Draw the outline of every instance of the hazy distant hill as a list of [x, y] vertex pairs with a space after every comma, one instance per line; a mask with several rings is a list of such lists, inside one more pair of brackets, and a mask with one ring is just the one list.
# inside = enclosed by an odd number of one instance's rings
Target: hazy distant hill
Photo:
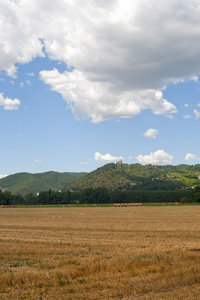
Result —
[[171, 165], [163, 166], [158, 166], [148, 165], [144, 166], [139, 164], [132, 164], [130, 165], [126, 164], [118, 165], [111, 163], [101, 167], [94, 171], [88, 174], [84, 177], [68, 185], [67, 188], [70, 188], [74, 190], [83, 190], [86, 188], [105, 187], [111, 190], [119, 189], [124, 190], [170, 190], [187, 188], [191, 188], [196, 185], [200, 185], [200, 164], [192, 166], [187, 165], [169, 166]]
[[25, 195], [30, 192], [35, 194], [42, 191], [46, 191], [50, 189], [52, 190], [61, 190], [72, 182], [81, 178], [88, 173], [73, 173], [68, 172], [62, 173], [51, 171], [50, 172], [40, 173], [35, 174], [27, 173], [18, 173], [8, 176], [4, 178], [0, 179], [0, 188], [3, 190], [8, 190], [12, 192], [12, 193]]

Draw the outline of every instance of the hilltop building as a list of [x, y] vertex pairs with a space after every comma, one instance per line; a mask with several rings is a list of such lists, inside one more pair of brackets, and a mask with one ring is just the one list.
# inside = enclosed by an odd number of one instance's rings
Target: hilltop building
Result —
[[115, 164], [118, 165], [122, 165], [122, 160], [118, 160], [120, 161], [116, 161]]

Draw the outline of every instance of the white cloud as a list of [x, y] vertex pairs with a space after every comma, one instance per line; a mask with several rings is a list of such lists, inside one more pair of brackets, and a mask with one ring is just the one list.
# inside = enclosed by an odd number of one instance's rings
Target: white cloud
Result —
[[158, 130], [150, 128], [150, 129], [147, 130], [144, 134], [144, 136], [148, 138], [152, 138], [155, 139], [156, 138], [158, 133], [159, 133]]
[[82, 161], [78, 162], [82, 165], [86, 165], [89, 164], [92, 160], [93, 159], [89, 159], [86, 161]]
[[184, 107], [189, 107], [189, 104], [185, 104]]
[[173, 115], [166, 115], [167, 118], [171, 120], [175, 119]]
[[86, 165], [90, 162], [86, 161], [87, 162], [80, 161], [82, 162], [78, 162], [82, 165]]
[[200, 69], [199, 51], [200, 41], [199, 21], [200, 17], [199, 0], [164, 0], [159, 3], [155, 0], [134, 1], [116, 0], [105, 1], [81, 0], [57, 0], [55, 8], [53, 0], [12, 1], [0, 0], [0, 7], [1, 14], [0, 25], [1, 38], [0, 45], [0, 70], [6, 70], [10, 76], [15, 76], [17, 71], [16, 64], [29, 62], [36, 57], [46, 55], [51, 58], [66, 63], [69, 68], [74, 67], [73, 75], [54, 71], [43, 71], [40, 76], [52, 89], [60, 92], [77, 118], [90, 119], [96, 123], [106, 119], [115, 118], [132, 117], [146, 109], [151, 109], [154, 114], [171, 115], [177, 111], [174, 105], [164, 98], [161, 92], [170, 83], [182, 82], [186, 80], [197, 80]]
[[31, 84], [30, 80], [26, 80], [26, 84], [28, 85], [32, 85]]
[[33, 77], [34, 76], [34, 72], [30, 72], [32, 73], [26, 73], [27, 76], [32, 76]]
[[41, 71], [40, 74], [41, 78], [45, 83], [49, 84], [52, 90], [59, 92], [66, 101], [77, 119], [86, 119], [90, 118], [93, 123], [97, 123], [106, 120], [117, 117], [126, 118], [132, 117], [145, 109], [151, 109], [154, 114], [160, 115], [168, 113], [176, 113], [177, 111], [175, 106], [164, 99], [161, 91], [150, 90], [142, 91], [127, 91], [121, 94], [117, 89], [116, 92], [112, 83], [107, 82], [89, 81], [82, 72], [75, 70], [72, 72], [65, 72], [61, 74], [57, 69], [50, 71]]
[[22, 88], [24, 87], [24, 83], [22, 81], [20, 84], [21, 89]]
[[101, 153], [97, 152], [96, 152], [94, 156], [95, 160], [96, 161], [105, 162], [109, 162], [121, 160], [124, 160], [124, 158], [120, 156], [120, 157], [113, 156], [109, 154], [102, 155]]
[[[30, 1], [14, 1], [0, 0], [0, 12], [1, 10], [0, 25], [1, 38], [0, 45], [1, 52], [0, 65], [0, 69], [6, 71], [9, 76], [15, 77], [17, 70], [16, 63], [25, 63], [29, 62], [34, 58], [38, 56], [44, 56], [42, 49], [42, 44], [38, 30], [38, 23], [42, 25], [41, 21], [41, 15], [36, 15], [37, 1], [32, 1], [35, 3], [27, 3]], [[39, 18], [38, 22], [37, 21], [37, 17]], [[31, 12], [32, 7], [33, 11]], [[44, 5], [43, 3], [40, 4]]]
[[9, 175], [0, 175], [0, 179], [7, 177]]
[[197, 107], [200, 107], [200, 103], [199, 104], [198, 102]]
[[19, 99], [15, 99], [13, 100], [6, 97], [5, 99], [3, 93], [0, 93], [0, 106], [4, 106], [2, 107], [6, 110], [18, 110], [20, 104], [20, 100]]
[[157, 150], [156, 152], [152, 153], [149, 154], [151, 155], [138, 155], [136, 158], [140, 164], [151, 164], [155, 165], [166, 164], [171, 164], [173, 159], [173, 156], [167, 153], [162, 150]]
[[199, 156], [198, 158], [197, 156], [198, 155], [196, 155], [189, 153], [187, 155], [186, 153], [185, 160], [187, 161], [196, 160], [200, 160]]
[[193, 110], [193, 111], [195, 115], [195, 117], [196, 119], [200, 118], [200, 112], [196, 110]]
[[129, 156], [128, 159], [131, 160], [136, 158], [133, 156]]
[[38, 163], [42, 163], [42, 161], [43, 160], [37, 159], [33, 162]]
[[192, 117], [189, 115], [184, 115], [183, 118], [186, 119], [190, 119]]

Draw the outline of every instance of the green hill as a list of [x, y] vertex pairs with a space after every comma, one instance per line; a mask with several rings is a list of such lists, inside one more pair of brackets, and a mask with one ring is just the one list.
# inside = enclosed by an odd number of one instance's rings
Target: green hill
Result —
[[46, 191], [50, 189], [53, 191], [56, 190], [60, 190], [64, 187], [72, 182], [81, 178], [88, 173], [84, 173], [66, 172], [62, 173], [51, 171], [49, 172], [32, 174], [30, 173], [18, 173], [8, 176], [4, 178], [0, 179], [0, 187], [3, 191], [7, 190], [12, 192], [12, 193], [25, 195], [30, 192], [34, 194], [42, 191]]
[[10, 191], [15, 194], [20, 194], [25, 195], [31, 192], [34, 194], [44, 191], [53, 190], [51, 191], [71, 189], [75, 191], [81, 191], [87, 188], [105, 187], [110, 190], [165, 190], [186, 189], [191, 188], [197, 185], [200, 185], [200, 164], [192, 166], [183, 164], [184, 165], [172, 166], [169, 165], [165, 166], [158, 166], [148, 165], [144, 166], [139, 164], [126, 164], [118, 165], [111, 163], [103, 166], [90, 173], [78, 173], [74, 172], [72, 173], [68, 172], [62, 173], [52, 171], [43, 173], [38, 173], [34, 174], [28, 173], [19, 173], [8, 176], [4, 178], [0, 179], [0, 189]]
[[196, 185], [200, 185], [200, 164], [193, 166], [186, 165], [170, 166], [171, 165], [163, 166], [158, 166], [148, 165], [144, 166], [139, 164], [132, 164], [130, 165], [126, 164], [118, 165], [111, 163], [101, 167], [85, 176], [77, 181], [75, 181], [67, 186], [67, 190], [69, 188], [76, 191], [80, 191], [89, 188], [104, 187], [110, 190], [170, 190], [191, 188]]

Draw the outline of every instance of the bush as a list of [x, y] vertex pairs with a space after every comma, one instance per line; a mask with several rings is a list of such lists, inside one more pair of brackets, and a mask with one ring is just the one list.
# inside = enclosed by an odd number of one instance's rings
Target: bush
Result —
[[200, 192], [198, 192], [194, 194], [194, 202], [200, 202]]
[[184, 204], [185, 203], [191, 203], [192, 201], [192, 200], [186, 197], [182, 197], [180, 201], [180, 203]]

